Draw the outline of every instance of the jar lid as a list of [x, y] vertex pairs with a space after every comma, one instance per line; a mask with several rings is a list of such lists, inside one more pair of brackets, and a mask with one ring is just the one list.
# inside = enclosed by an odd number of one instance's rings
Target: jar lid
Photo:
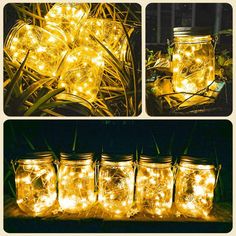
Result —
[[173, 29], [174, 35], [175, 36], [203, 36], [210, 35], [212, 33], [210, 28], [208, 27], [176, 27]]
[[53, 156], [52, 152], [48, 151], [42, 151], [44, 152], [39, 152], [27, 153], [23, 156], [18, 159], [18, 162], [23, 162], [27, 160], [36, 160], [49, 161], [53, 161]]
[[91, 160], [93, 159], [93, 155], [95, 154], [91, 153], [78, 153], [74, 152], [70, 153], [62, 153], [64, 152], [60, 153], [60, 159], [63, 160], [76, 160], [74, 161], [79, 160]]
[[206, 165], [213, 165], [214, 163], [213, 159], [211, 158], [200, 157], [188, 156], [181, 156], [180, 158], [180, 162], [183, 162], [191, 164]]
[[110, 153], [104, 154], [103, 152], [101, 159], [101, 161], [119, 162], [132, 161], [133, 159], [133, 155], [131, 154], [119, 154], [115, 153], [117, 154]]
[[165, 164], [172, 163], [172, 156], [168, 155], [161, 155], [151, 156], [143, 154], [140, 157], [140, 158], [139, 162], [142, 163], [156, 163]]

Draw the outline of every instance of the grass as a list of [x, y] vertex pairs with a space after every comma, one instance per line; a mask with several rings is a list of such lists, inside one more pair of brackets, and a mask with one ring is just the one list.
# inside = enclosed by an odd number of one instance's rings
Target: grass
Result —
[[[128, 47], [125, 61], [121, 61], [106, 48], [102, 42], [96, 41], [100, 46], [104, 48], [106, 55], [105, 67], [99, 93], [95, 102], [91, 103], [78, 96], [72, 95], [70, 100], [60, 100], [56, 99], [56, 95], [62, 93], [64, 89], [58, 89], [57, 85], [59, 77], [52, 78], [43, 76], [25, 65], [27, 56], [22, 64], [13, 62], [4, 47], [4, 110], [7, 115], [14, 116], [136, 116], [140, 114], [141, 110], [141, 56], [136, 48], [140, 47], [141, 35], [140, 29], [141, 27], [141, 10], [139, 4], [122, 4], [104, 3], [102, 4], [90, 4], [90, 12], [89, 17], [93, 17], [107, 19], [111, 19], [122, 23], [128, 42]], [[8, 20], [8, 13], [13, 10], [16, 12], [18, 20], [22, 20], [27, 22], [31, 22], [33, 25], [42, 26], [45, 20], [44, 17], [53, 5], [48, 3], [32, 3], [30, 4], [18, 3], [7, 4], [5, 11], [5, 24]], [[125, 26], [134, 28], [133, 34], [129, 35], [126, 30]]]

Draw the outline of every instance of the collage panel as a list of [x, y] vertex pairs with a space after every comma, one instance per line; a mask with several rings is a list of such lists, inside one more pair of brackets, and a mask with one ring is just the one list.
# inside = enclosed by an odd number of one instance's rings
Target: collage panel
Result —
[[146, 106], [146, 110], [149, 116], [229, 116], [232, 112], [232, 68], [233, 64], [232, 55], [232, 37], [233, 33], [232, 26], [232, 6], [227, 3], [150, 3], [146, 9]]
[[158, 233], [162, 232], [173, 233], [226, 233], [232, 230], [232, 206], [233, 202], [232, 187], [232, 124], [225, 120], [83, 120], [31, 120], [9, 120], [4, 123], [4, 186], [4, 230], [8, 233]]
[[4, 111], [7, 116], [93, 116], [97, 117], [107, 116], [111, 117], [126, 116], [138, 116], [141, 112], [141, 5], [134, 3], [54, 3], [47, 2], [42, 3], [29, 3], [10, 3], [5, 5], [4, 12]]

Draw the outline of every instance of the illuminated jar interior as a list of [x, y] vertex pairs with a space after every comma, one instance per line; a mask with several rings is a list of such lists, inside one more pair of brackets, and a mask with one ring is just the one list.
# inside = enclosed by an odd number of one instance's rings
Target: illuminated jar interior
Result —
[[65, 41], [69, 44], [73, 43], [75, 39], [76, 34], [77, 34], [82, 22], [86, 19], [89, 13], [90, 8], [88, 4], [84, 3], [57, 3], [53, 5], [53, 6], [48, 12], [45, 17], [46, 23], [45, 28]]
[[65, 92], [58, 95], [58, 98], [69, 100], [70, 97], [79, 97], [88, 101], [91, 102], [95, 101], [98, 93], [103, 74], [104, 65], [102, 52], [98, 52], [91, 48], [86, 46], [82, 46], [74, 49], [69, 53], [68, 53], [63, 62], [61, 71], [61, 75], [58, 84], [58, 88], [65, 88]]
[[188, 99], [194, 94], [200, 91], [205, 89], [214, 82], [215, 74], [215, 59], [214, 50], [212, 42], [212, 38], [209, 33], [209, 29], [200, 27], [178, 27], [174, 29], [174, 48], [172, 65], [173, 75], [173, 87], [176, 92], [182, 93], [184, 99]]
[[175, 204], [178, 210], [183, 214], [187, 216], [199, 218], [203, 218], [208, 216], [213, 206], [214, 190], [216, 182], [215, 166], [210, 163], [208, 159], [198, 158], [187, 156], [182, 156], [178, 167], [176, 179]]
[[45, 76], [56, 76], [58, 68], [69, 48], [65, 42], [49, 32], [42, 28], [35, 25], [30, 25], [20, 21], [13, 28], [10, 32], [6, 41], [6, 49], [9, 54], [12, 58], [13, 61], [22, 63], [26, 56], [28, 51], [30, 50], [27, 60], [26, 64], [28, 67]]
[[100, 203], [103, 207], [105, 211], [116, 217], [124, 215], [131, 209], [133, 201], [134, 187], [134, 168], [132, 159], [133, 159], [132, 155], [114, 155], [102, 154], [101, 163], [99, 173], [99, 181], [98, 179], [99, 185], [98, 190], [99, 192], [98, 199]]
[[58, 174], [58, 198], [60, 206], [65, 212], [74, 213], [80, 212], [80, 211], [88, 209], [94, 203], [96, 199], [94, 191], [94, 178], [93, 153], [74, 153], [70, 154], [66, 153], [61, 153]]
[[151, 156], [141, 155], [140, 157], [136, 182], [136, 198], [137, 206], [140, 211], [148, 213], [154, 215], [163, 215], [168, 213], [172, 205], [173, 185], [172, 156]]
[[[121, 23], [110, 19], [90, 18], [84, 21], [79, 31], [78, 35], [76, 39], [76, 45], [85, 45], [93, 48], [99, 51], [103, 50], [99, 43], [94, 40], [91, 36], [95, 37], [97, 39], [114, 55], [119, 59], [124, 60], [128, 44], [128, 40], [125, 34], [125, 32]], [[129, 36], [134, 29], [126, 26], [126, 30]]]
[[36, 216], [41, 215], [46, 215], [49, 209], [53, 206], [55, 202], [57, 197], [56, 188], [56, 174], [51, 153], [47, 152], [35, 152], [37, 153], [28, 154], [17, 161], [18, 165], [15, 176], [16, 190], [17, 203], [21, 210], [30, 215]]

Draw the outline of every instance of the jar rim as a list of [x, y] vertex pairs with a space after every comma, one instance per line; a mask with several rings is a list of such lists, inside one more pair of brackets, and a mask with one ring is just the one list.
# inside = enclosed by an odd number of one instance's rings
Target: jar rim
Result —
[[172, 156], [170, 155], [156, 155], [150, 156], [152, 155], [141, 154], [140, 156], [139, 163], [152, 163], [167, 164], [171, 164], [172, 162]]
[[200, 165], [213, 165], [215, 164], [212, 158], [202, 157], [190, 156], [186, 155], [182, 155], [181, 157], [180, 155], [179, 163], [197, 164]]
[[212, 33], [212, 32], [211, 28], [207, 27], [174, 27], [173, 30], [174, 36], [204, 36], [211, 35]]
[[101, 158], [102, 163], [103, 161], [114, 162], [125, 162], [132, 161], [133, 159], [133, 154], [116, 153], [115, 153], [102, 153]]
[[92, 162], [94, 154], [95, 153], [89, 152], [70, 152], [72, 153], [61, 152], [60, 155], [60, 160], [63, 161], [76, 161], [91, 160]]
[[17, 161], [19, 163], [24, 163], [28, 161], [39, 161], [52, 162], [54, 160], [52, 152], [48, 151], [43, 151], [41, 152], [37, 152], [27, 153], [19, 158]]

